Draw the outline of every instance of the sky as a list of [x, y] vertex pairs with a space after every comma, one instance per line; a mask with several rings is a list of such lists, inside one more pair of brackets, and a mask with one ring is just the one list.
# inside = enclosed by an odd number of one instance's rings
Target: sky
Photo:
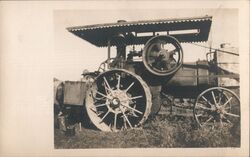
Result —
[[[203, 16], [208, 15], [213, 17], [211, 28], [208, 41], [204, 43], [197, 43], [206, 46], [212, 45], [215, 48], [219, 48], [221, 43], [230, 43], [231, 46], [238, 47], [238, 9], [204, 9], [152, 9], [142, 10], [144, 9], [136, 10], [131, 9], [121, 10], [116, 9], [110, 10], [54, 10], [54, 42], [55, 46], [54, 57], [54, 77], [55, 77], [61, 80], [79, 80], [84, 69], [88, 69], [90, 71], [95, 71], [101, 62], [107, 59], [107, 48], [99, 48], [76, 36], [66, 30], [67, 27], [88, 25], [106, 23], [112, 23], [122, 19], [127, 21], [148, 20], [172, 18], [190, 17]], [[194, 61], [205, 59], [205, 55], [208, 50], [191, 44], [182, 44], [184, 55], [184, 62], [196, 62]]]

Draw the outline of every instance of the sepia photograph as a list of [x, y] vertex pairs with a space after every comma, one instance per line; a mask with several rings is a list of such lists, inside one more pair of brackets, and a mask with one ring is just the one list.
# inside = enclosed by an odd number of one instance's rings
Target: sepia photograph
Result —
[[32, 157], [36, 156], [49, 157], [67, 156], [71, 157], [94, 156], [127, 156], [150, 157], [154, 156], [195, 157], [205, 156], [218, 157], [249, 156], [249, 27], [249, 4], [248, 0], [194, 1], [147, 0], [125, 1], [107, 0], [93, 1], [0, 1], [0, 127], [0, 156], [7, 157], [19, 156]]
[[56, 68], [54, 82], [54, 147], [60, 149], [85, 148], [140, 148], [217, 147], [240, 147], [241, 132], [240, 121], [240, 87], [238, 39], [238, 9], [206, 9], [136, 10], [109, 11], [95, 10], [91, 11], [79, 10], [59, 10], [54, 11]]

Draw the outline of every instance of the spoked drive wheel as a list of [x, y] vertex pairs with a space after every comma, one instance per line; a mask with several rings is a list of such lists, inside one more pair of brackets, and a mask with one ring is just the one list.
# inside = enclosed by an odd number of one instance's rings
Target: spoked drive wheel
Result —
[[232, 126], [236, 124], [240, 125], [240, 100], [239, 98], [235, 93], [228, 89], [220, 87], [214, 87], [208, 89], [203, 92], [197, 97], [196, 102], [194, 106], [194, 116], [196, 121], [200, 127], [210, 127], [219, 126], [221, 127]]
[[143, 62], [148, 71], [158, 76], [166, 76], [172, 74], [178, 70], [181, 66], [183, 61], [183, 51], [181, 46], [177, 39], [171, 36], [156, 36], [152, 38], [146, 43], [144, 48], [142, 58], [143, 56]]
[[125, 70], [112, 70], [105, 72], [98, 76], [93, 86], [88, 92], [86, 98], [86, 108], [88, 115], [90, 119], [97, 128], [103, 131], [115, 131], [133, 128], [140, 126], [147, 118], [149, 114], [152, 105], [151, 98], [152, 97], [149, 88], [145, 82], [141, 78], [135, 74]]

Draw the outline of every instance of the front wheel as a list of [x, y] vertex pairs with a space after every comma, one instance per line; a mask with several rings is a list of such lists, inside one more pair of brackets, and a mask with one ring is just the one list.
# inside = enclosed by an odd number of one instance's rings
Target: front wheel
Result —
[[221, 87], [214, 87], [206, 90], [199, 95], [196, 100], [194, 107], [194, 116], [197, 123], [200, 127], [206, 127], [211, 126], [213, 127], [218, 124], [222, 127], [228, 126], [229, 125], [233, 126], [234, 125], [240, 125], [240, 100], [238, 96], [232, 91], [228, 89]]

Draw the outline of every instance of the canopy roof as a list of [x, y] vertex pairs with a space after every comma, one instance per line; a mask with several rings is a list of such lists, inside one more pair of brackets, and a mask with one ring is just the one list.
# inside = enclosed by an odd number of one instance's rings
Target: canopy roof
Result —
[[99, 47], [104, 47], [108, 45], [109, 39], [111, 46], [115, 46], [117, 43], [117, 36], [124, 36], [123, 41], [128, 45], [137, 45], [144, 44], [153, 36], [158, 34], [162, 35], [163, 34], [170, 35], [176, 38], [181, 42], [204, 42], [208, 40], [208, 38], [212, 21], [212, 16], [206, 16], [202, 17], [183, 18], [173, 19], [150, 20], [144, 21], [134, 21], [128, 22], [120, 20], [116, 23], [111, 23], [91, 25], [71, 27], [67, 28], [68, 31], [81, 38]]

